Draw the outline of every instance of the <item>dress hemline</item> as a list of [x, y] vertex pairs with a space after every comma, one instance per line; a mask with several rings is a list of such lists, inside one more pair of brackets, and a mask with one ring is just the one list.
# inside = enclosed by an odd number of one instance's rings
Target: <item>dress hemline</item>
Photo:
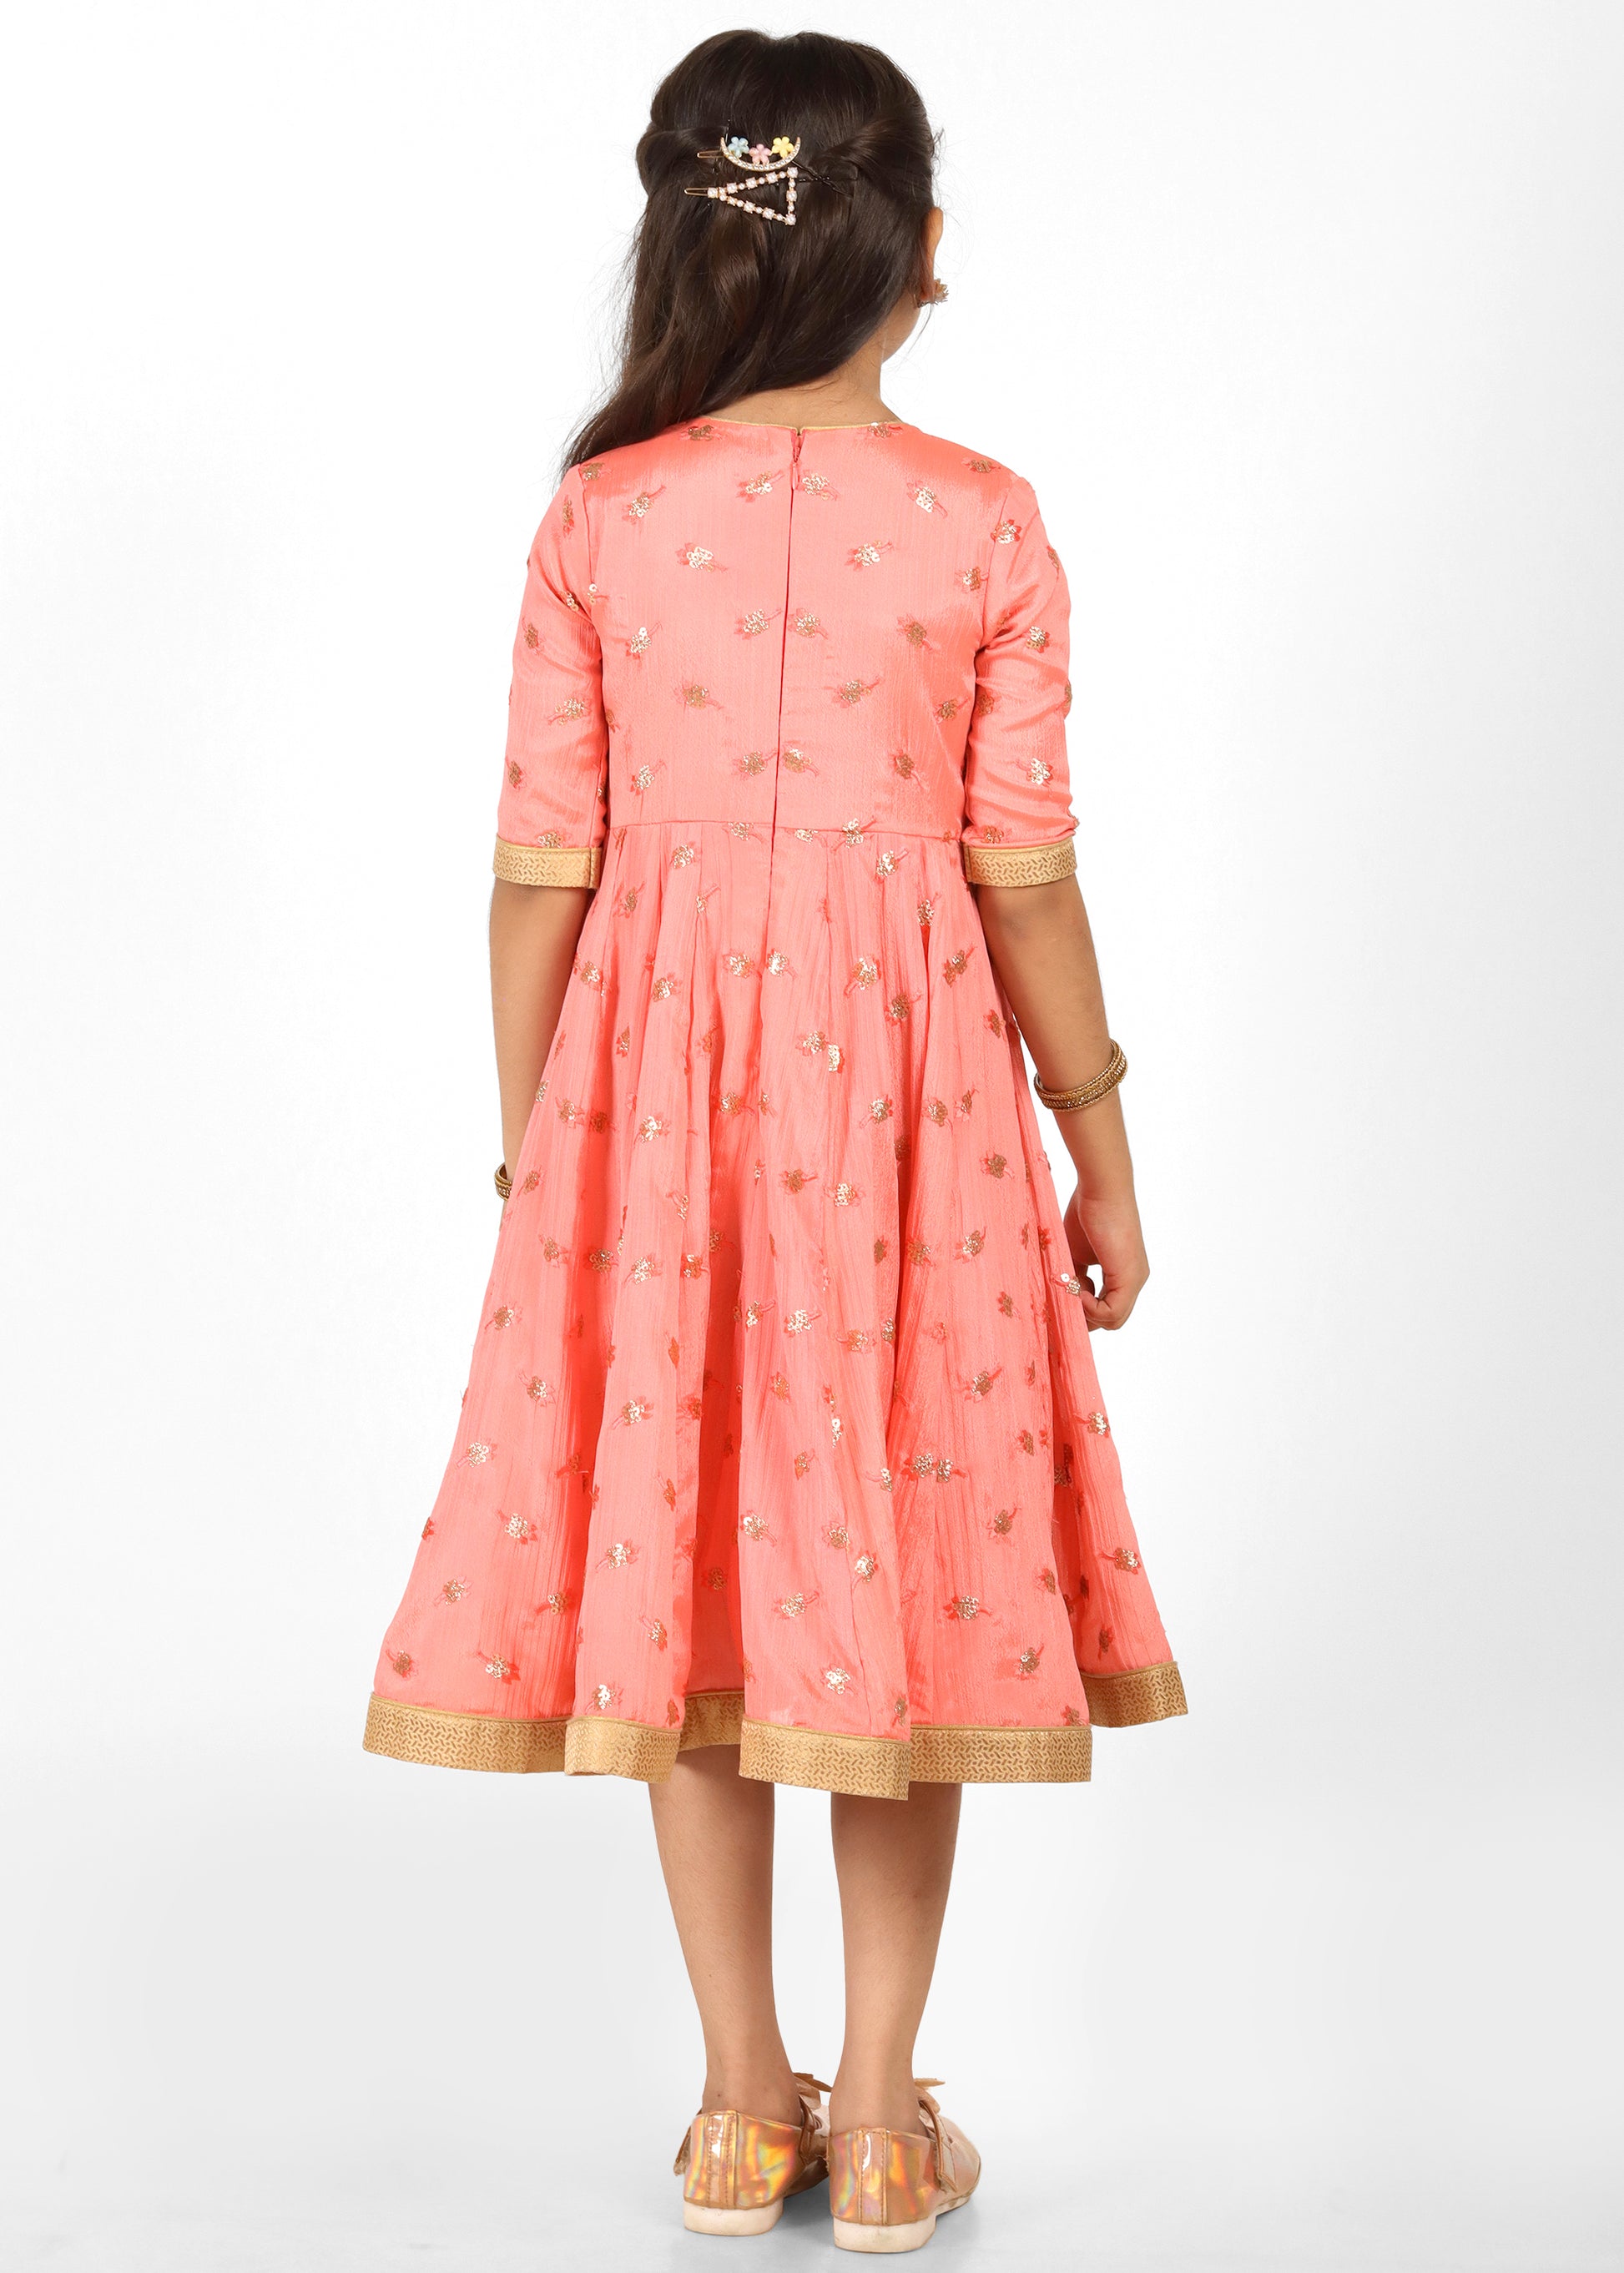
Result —
[[[1091, 1780], [1092, 1729], [1088, 1721], [1054, 1728], [915, 1725], [906, 1737], [871, 1737], [756, 1721], [744, 1716], [742, 1691], [717, 1691], [689, 1696], [680, 1725], [665, 1729], [606, 1716], [574, 1714], [528, 1721], [455, 1712], [372, 1696], [363, 1749], [409, 1763], [486, 1772], [610, 1774], [650, 1783], [667, 1780], [681, 1750], [737, 1744], [741, 1774], [755, 1780], [865, 1797], [905, 1798], [911, 1782], [1082, 1782]], [[1082, 1677], [1094, 1725], [1128, 1727], [1184, 1714], [1187, 1710], [1178, 1668], [1172, 1662], [1114, 1675]]]

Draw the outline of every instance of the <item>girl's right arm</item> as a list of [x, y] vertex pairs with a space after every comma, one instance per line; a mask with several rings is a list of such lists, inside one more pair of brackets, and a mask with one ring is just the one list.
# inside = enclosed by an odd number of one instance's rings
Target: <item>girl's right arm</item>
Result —
[[579, 472], [572, 469], [548, 509], [532, 547], [515, 642], [490, 922], [492, 994], [506, 1168], [513, 1174], [569, 981], [577, 943], [601, 864], [606, 829], [605, 781], [608, 731], [603, 701], [600, 647], [590, 613], [593, 593], [588, 508]]

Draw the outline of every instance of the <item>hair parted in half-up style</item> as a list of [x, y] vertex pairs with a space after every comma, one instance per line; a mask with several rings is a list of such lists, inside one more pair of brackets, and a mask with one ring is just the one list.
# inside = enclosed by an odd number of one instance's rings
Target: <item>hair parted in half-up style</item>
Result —
[[[928, 290], [921, 233], [932, 203], [936, 142], [921, 99], [910, 79], [878, 49], [813, 32], [779, 38], [741, 29], [717, 34], [694, 49], [659, 85], [635, 157], [648, 200], [631, 251], [631, 289], [619, 381], [611, 397], [584, 424], [566, 452], [571, 465], [651, 436], [751, 394], [816, 381], [838, 368], [876, 331], [904, 293]], [[780, 138], [800, 145], [793, 227], [688, 191], [714, 186], [727, 167], [720, 146], [735, 139], [765, 154]], [[752, 194], [747, 172], [731, 176], [741, 194]], [[782, 184], [760, 194], [782, 207]]]

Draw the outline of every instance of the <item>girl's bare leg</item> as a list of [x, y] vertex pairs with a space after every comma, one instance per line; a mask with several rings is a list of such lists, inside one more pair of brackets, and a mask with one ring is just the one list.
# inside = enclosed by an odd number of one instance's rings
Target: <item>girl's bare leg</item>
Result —
[[913, 2132], [921, 2128], [914, 2085], [914, 2044], [932, 1977], [953, 1863], [961, 1796], [959, 1785], [915, 1783], [905, 1802], [836, 1795], [831, 1801], [831, 1827], [843, 1918], [846, 1982], [846, 2037], [829, 2106], [831, 2131], [871, 2125]]
[[706, 2059], [704, 2109], [733, 2108], [770, 2119], [799, 2121], [801, 2105], [779, 2030], [773, 1989], [771, 1902], [775, 1788], [740, 1776], [738, 1747], [706, 1746], [680, 1753], [668, 1782], [650, 1786], [657, 1842], [671, 1904], [703, 2027]]

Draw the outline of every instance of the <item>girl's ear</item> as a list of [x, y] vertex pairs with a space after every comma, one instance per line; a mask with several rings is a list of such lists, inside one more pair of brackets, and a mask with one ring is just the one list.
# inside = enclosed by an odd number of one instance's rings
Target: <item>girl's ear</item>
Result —
[[943, 232], [944, 217], [941, 208], [933, 206], [926, 214], [921, 232], [919, 266], [915, 288], [915, 297], [921, 306], [929, 304], [934, 297], [935, 259]]

